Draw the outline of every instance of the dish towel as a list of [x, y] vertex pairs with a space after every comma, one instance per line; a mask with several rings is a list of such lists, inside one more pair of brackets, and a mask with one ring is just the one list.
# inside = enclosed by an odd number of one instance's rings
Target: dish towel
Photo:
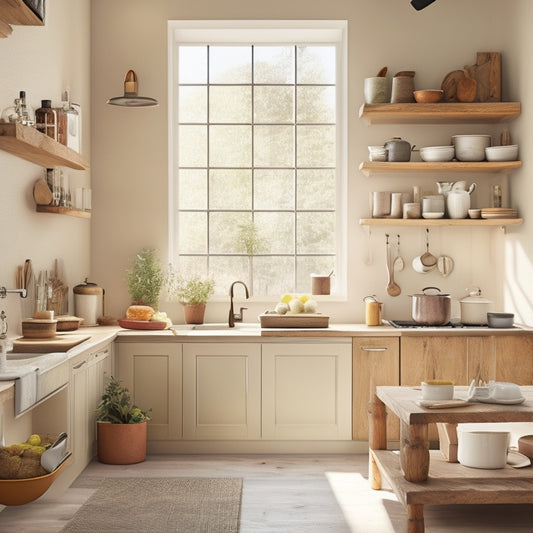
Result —
[[15, 381], [15, 417], [30, 408], [37, 401], [37, 374], [38, 368], [30, 365], [25, 365], [0, 372], [0, 381]]

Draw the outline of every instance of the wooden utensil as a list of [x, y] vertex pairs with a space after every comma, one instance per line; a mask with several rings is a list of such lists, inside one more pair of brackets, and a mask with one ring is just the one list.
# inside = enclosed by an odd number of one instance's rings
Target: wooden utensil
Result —
[[388, 69], [388, 67], [384, 66], [386, 67], [381, 68], [377, 74], [377, 77], [385, 77], [387, 73]]
[[37, 205], [51, 205], [53, 198], [52, 192], [44, 179], [40, 179], [35, 182], [33, 192], [33, 196], [35, 201]]
[[464, 71], [465, 76], [457, 82], [456, 92], [457, 100], [460, 102], [465, 102], [467, 103], [472, 102], [476, 99], [477, 89], [477, 81], [473, 78], [470, 77], [466, 69]]
[[398, 284], [394, 280], [394, 274], [392, 266], [391, 268], [390, 251], [389, 238], [389, 234], [386, 234], [386, 264], [388, 276], [388, 284], [386, 289], [388, 294], [393, 297], [397, 296], [401, 293], [401, 289]]
[[437, 263], [437, 259], [434, 255], [429, 252], [429, 229], [426, 228], [426, 252], [424, 253], [420, 256], [420, 260], [424, 266], [429, 267], [434, 267]]
[[441, 89], [444, 91], [443, 100], [447, 102], [453, 102], [457, 101], [457, 83], [464, 78], [465, 75], [463, 70], [455, 70], [448, 73], [444, 78], [441, 84]]

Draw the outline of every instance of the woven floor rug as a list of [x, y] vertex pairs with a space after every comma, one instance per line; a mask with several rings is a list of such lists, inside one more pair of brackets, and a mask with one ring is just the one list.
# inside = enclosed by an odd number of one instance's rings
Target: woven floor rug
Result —
[[242, 479], [238, 478], [108, 478], [77, 512], [62, 532], [90, 533], [117, 532], [140, 533], [144, 532], [157, 533], [177, 532], [196, 533], [237, 533], [239, 528], [242, 487]]

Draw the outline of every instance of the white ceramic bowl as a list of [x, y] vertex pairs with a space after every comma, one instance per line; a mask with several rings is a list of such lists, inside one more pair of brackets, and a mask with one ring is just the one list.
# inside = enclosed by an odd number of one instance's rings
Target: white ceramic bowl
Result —
[[506, 145], [504, 146], [494, 146], [485, 148], [485, 154], [487, 161], [512, 161], [517, 160], [518, 156], [518, 145]]
[[514, 313], [507, 313], [487, 312], [487, 322], [489, 327], [496, 328], [511, 328], [513, 325], [514, 317]]
[[510, 439], [510, 432], [502, 431], [482, 431], [469, 429], [468, 425], [462, 426], [460, 423], [457, 428], [458, 438], [458, 448], [457, 452], [458, 460], [462, 465], [474, 468], [489, 469], [500, 469], [505, 467]]
[[449, 400], [453, 399], [454, 390], [454, 386], [453, 382], [438, 380], [427, 380], [421, 383], [422, 395], [422, 400]]
[[420, 156], [422, 161], [429, 162], [444, 162], [451, 161], [455, 156], [455, 150], [454, 146], [432, 146], [420, 148]]
[[467, 162], [476, 162], [485, 160], [485, 148], [491, 146], [491, 135], [454, 135], [452, 138], [452, 143], [455, 148], [455, 156], [457, 160]]

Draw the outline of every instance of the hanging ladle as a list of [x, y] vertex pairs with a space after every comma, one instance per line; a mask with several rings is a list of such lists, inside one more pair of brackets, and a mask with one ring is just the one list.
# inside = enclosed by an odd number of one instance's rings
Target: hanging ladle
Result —
[[395, 283], [394, 278], [394, 273], [393, 269], [391, 265], [390, 252], [389, 238], [389, 234], [386, 234], [386, 262], [388, 277], [388, 284], [386, 289], [388, 294], [391, 296], [398, 296], [401, 292], [401, 288]]
[[404, 268], [404, 261], [402, 257], [400, 255], [400, 236], [401, 235], [397, 234], [397, 244], [396, 257], [394, 260], [393, 265], [393, 269], [397, 271], [402, 271]]
[[437, 263], [437, 259], [434, 255], [429, 252], [429, 228], [426, 228], [426, 252], [420, 256], [420, 260], [423, 265], [427, 267], [434, 267]]

